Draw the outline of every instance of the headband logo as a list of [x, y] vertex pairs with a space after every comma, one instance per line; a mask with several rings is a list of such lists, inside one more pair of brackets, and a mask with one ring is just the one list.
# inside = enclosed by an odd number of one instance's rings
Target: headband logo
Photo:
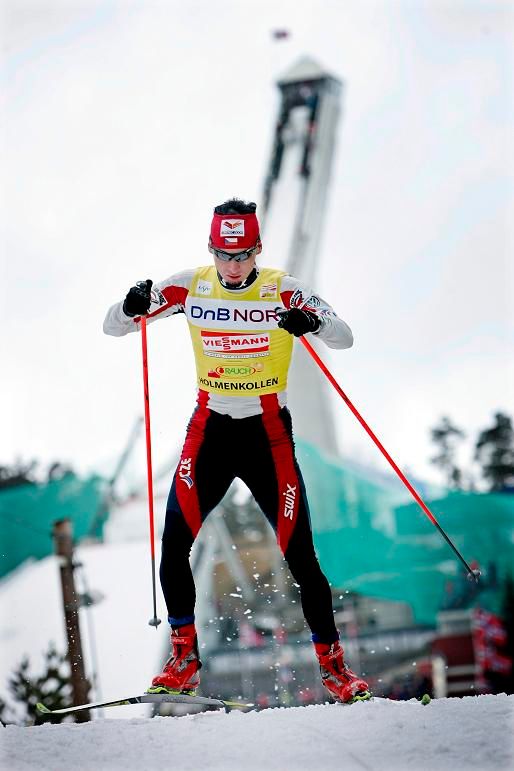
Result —
[[245, 232], [244, 221], [240, 220], [228, 219], [224, 219], [221, 221], [220, 236], [244, 236]]

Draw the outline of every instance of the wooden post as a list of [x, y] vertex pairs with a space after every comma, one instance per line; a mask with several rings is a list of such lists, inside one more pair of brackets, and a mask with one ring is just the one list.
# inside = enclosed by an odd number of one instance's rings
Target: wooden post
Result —
[[[54, 522], [53, 533], [55, 553], [59, 557], [65, 624], [68, 646], [67, 657], [69, 661], [71, 670], [71, 680], [74, 706], [87, 703], [89, 699], [89, 684], [86, 678], [83, 657], [79, 624], [79, 598], [76, 591], [74, 580], [72, 526], [71, 520], [67, 518]], [[76, 714], [76, 722], [85, 722], [91, 719], [89, 711], [83, 711]]]

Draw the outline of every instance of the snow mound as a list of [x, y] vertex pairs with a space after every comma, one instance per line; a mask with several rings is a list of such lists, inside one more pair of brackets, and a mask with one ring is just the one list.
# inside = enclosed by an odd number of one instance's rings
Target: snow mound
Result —
[[225, 771], [229, 768], [239, 771], [315, 771], [319, 769], [359, 769], [383, 771], [418, 768], [433, 771], [469, 769], [493, 769], [512, 768], [514, 758], [512, 732], [514, 697], [502, 694], [454, 699], [439, 699], [424, 707], [418, 701], [396, 702], [380, 699], [348, 706], [334, 704], [292, 708], [270, 709], [245, 714], [235, 711], [229, 714], [213, 712], [177, 717], [158, 717], [151, 719], [95, 721], [85, 724], [47, 725], [29, 728], [10, 726], [0, 731], [2, 767], [11, 771], [70, 769], [77, 771], [128, 771], [155, 768], [171, 768], [175, 771], [197, 771], [203, 767], [213, 771]]

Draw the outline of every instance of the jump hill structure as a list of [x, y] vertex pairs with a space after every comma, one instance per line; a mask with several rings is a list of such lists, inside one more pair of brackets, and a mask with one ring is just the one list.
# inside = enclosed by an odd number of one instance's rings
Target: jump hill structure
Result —
[[[377, 458], [377, 468], [364, 468], [351, 460], [347, 447], [343, 459], [335, 428], [333, 391], [302, 345], [296, 345], [288, 383], [288, 400], [291, 408], [298, 452], [307, 487], [318, 554], [332, 584], [376, 598], [406, 603], [417, 623], [434, 625], [437, 611], [447, 603], [448, 586], [461, 580], [460, 569], [442, 539], [394, 474], [379, 471], [381, 459]], [[344, 128], [341, 123], [344, 83], [309, 57], [302, 57], [277, 80], [279, 103], [261, 205], [261, 221], [267, 258], [275, 264], [282, 258], [284, 268], [323, 295], [325, 290], [318, 280], [324, 222], [328, 206], [338, 136]], [[504, 575], [508, 565], [512, 527], [504, 517], [514, 504], [514, 496], [505, 494], [451, 493], [412, 479], [420, 493], [434, 504], [450, 534], [484, 570], [481, 592], [486, 603], [487, 574]], [[497, 523], [484, 531], [480, 525], [481, 513], [487, 510]], [[320, 354], [330, 366], [330, 352], [320, 344]], [[316, 346], [316, 340], [310, 335], [310, 342]]]
[[[287, 271], [318, 291], [315, 277], [320, 264], [318, 260], [341, 110], [342, 82], [325, 71], [312, 59], [303, 57], [278, 79], [280, 100], [268, 169], [266, 174], [261, 209], [261, 226], [268, 260], [285, 260], [284, 266]], [[338, 444], [327, 394], [328, 388], [303, 349], [297, 344], [289, 377], [288, 397], [294, 419], [296, 436], [307, 441], [333, 457], [338, 456]]]

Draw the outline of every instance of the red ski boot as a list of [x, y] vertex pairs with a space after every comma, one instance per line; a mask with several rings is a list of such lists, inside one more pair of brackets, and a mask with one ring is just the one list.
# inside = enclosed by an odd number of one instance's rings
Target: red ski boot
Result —
[[323, 685], [336, 700], [345, 703], [367, 700], [371, 697], [368, 684], [351, 670], [344, 661], [344, 653], [339, 641], [330, 644], [322, 643], [314, 643], [316, 654], [318, 658]]
[[153, 678], [151, 687], [146, 691], [150, 693], [182, 693], [193, 695], [200, 682], [199, 670], [202, 666], [199, 657], [195, 624], [189, 624], [176, 629], [172, 629], [171, 636], [172, 652], [161, 673]]

